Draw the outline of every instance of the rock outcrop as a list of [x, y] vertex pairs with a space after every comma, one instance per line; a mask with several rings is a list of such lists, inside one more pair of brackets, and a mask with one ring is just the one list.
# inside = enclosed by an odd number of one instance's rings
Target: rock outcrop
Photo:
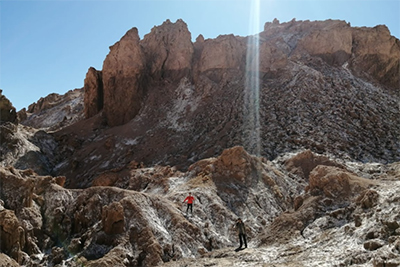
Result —
[[32, 127], [36, 129], [42, 129], [48, 131], [56, 131], [82, 120], [84, 118], [83, 114], [84, 104], [83, 100], [84, 94], [82, 89], [75, 89], [69, 91], [63, 95], [53, 93], [38, 100], [37, 102], [30, 105], [27, 110], [24, 108], [18, 112], [21, 122], [21, 124]]
[[167, 20], [160, 26], [155, 26], [150, 33], [145, 35], [143, 39], [140, 43], [144, 50], [145, 54], [147, 69], [152, 80], [159, 80], [164, 79], [174, 81], [178, 81], [182, 78], [190, 74], [192, 70], [192, 59], [194, 51], [193, 44], [191, 40], [191, 35], [185, 22], [181, 20], [177, 20], [174, 24]]
[[8, 122], [17, 123], [18, 121], [18, 119], [15, 107], [12, 104], [3, 94], [2, 96], [2, 91], [0, 88], [0, 123]]
[[388, 28], [384, 25], [379, 25], [371, 29], [364, 27], [353, 29], [353, 48], [354, 58], [351, 63], [356, 73], [362, 77], [366, 77], [366, 74], [372, 77], [375, 81], [388, 87], [395, 95], [399, 96], [399, 84], [400, 78], [398, 74], [399, 72], [399, 62], [400, 52], [398, 48], [399, 46], [399, 40], [390, 35]]
[[85, 78], [84, 85], [84, 112], [85, 118], [89, 118], [94, 116], [100, 112], [103, 108], [104, 102], [104, 94], [102, 78], [102, 72], [95, 69], [95, 68], [91, 67], [88, 71]]
[[[400, 123], [398, 84], [399, 41], [383, 26], [372, 28], [356, 28], [343, 21], [298, 21], [266, 23], [260, 35], [244, 37], [225, 35], [206, 40], [200, 35], [193, 44], [187, 25], [180, 20], [174, 23], [168, 21], [155, 27], [141, 41], [134, 27], [121, 40], [111, 47], [102, 70], [88, 69], [84, 89], [73, 90], [62, 96], [54, 93], [18, 113], [22, 124], [54, 132], [53, 137], [57, 144], [52, 146], [52, 153], [38, 142], [34, 143], [40, 159], [30, 166], [46, 161], [46, 166], [35, 168], [49, 170], [40, 174], [50, 173], [67, 176], [67, 187], [88, 187], [101, 172], [125, 167], [131, 162], [140, 162], [147, 166], [158, 164], [169, 165], [184, 170], [197, 160], [216, 156], [229, 147], [243, 145], [247, 151], [273, 159], [283, 153], [303, 149], [366, 162], [390, 162], [399, 160], [400, 143], [399, 139]], [[248, 80], [255, 72], [250, 63], [256, 58], [247, 51], [259, 39], [258, 106], [250, 107]], [[14, 165], [21, 169], [31, 157], [26, 155], [24, 164]], [[17, 154], [19, 158], [33, 149], [26, 149]], [[3, 147], [3, 158], [11, 149]], [[257, 130], [250, 126], [258, 119]], [[9, 159], [7, 164], [15, 164], [17, 160]], [[375, 61], [385, 67], [376, 68]]]
[[57, 143], [51, 135], [42, 130], [39, 130], [25, 126], [21, 124], [17, 125], [9, 122], [0, 125], [0, 163], [2, 167], [14, 166], [15, 168], [24, 170], [27, 169], [31, 169], [41, 175], [46, 175], [53, 174], [53, 170], [58, 160], [56, 156], [57, 148]]
[[[140, 44], [140, 40], [137, 28], [132, 28], [122, 37], [120, 41], [110, 47], [110, 52], [104, 61], [102, 73], [104, 102], [104, 114], [110, 126], [114, 126], [124, 124], [136, 116], [141, 108], [144, 95], [144, 85], [143, 83], [146, 65], [144, 53]], [[98, 89], [97, 92], [102, 90]]]
[[[8, 255], [20, 264], [53, 264], [66, 263], [70, 252], [74, 255], [73, 262], [83, 262], [88, 266], [100, 266], [114, 257], [127, 260], [132, 266], [154, 266], [170, 260], [202, 254], [209, 250], [220, 248], [235, 242], [230, 227], [236, 216], [245, 216], [252, 225], [249, 229], [249, 238], [255, 238], [257, 233], [268, 221], [291, 205], [289, 194], [299, 194], [303, 185], [280, 173], [272, 164], [250, 155], [240, 147], [235, 147], [224, 152], [220, 157], [199, 162], [191, 167], [191, 171], [184, 173], [168, 168], [131, 169], [130, 174], [120, 175], [114, 181], [113, 186], [97, 186], [81, 190], [71, 190], [63, 188], [65, 177], [40, 177], [32, 171], [19, 171], [13, 168], [0, 168], [0, 194], [3, 205], [0, 211], [0, 224], [2, 243], [1, 251]], [[197, 200], [193, 217], [186, 218], [180, 203], [190, 189]], [[145, 186], [137, 186], [137, 179], [144, 179], [148, 179]], [[44, 251], [50, 251], [42, 260], [34, 258]], [[237, 182], [241, 183], [240, 188], [236, 189]]]

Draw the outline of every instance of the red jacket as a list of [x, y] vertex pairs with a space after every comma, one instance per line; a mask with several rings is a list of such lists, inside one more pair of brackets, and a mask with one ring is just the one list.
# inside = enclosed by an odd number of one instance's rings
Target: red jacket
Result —
[[187, 196], [183, 202], [187, 201], [188, 204], [192, 204], [194, 200], [194, 197], [192, 196]]

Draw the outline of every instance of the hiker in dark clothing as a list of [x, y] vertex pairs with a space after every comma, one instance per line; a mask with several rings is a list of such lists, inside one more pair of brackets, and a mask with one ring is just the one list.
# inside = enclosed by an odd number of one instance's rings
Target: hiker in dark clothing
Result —
[[247, 248], [246, 231], [245, 225], [241, 219], [242, 218], [238, 218], [235, 224], [235, 227], [238, 234], [240, 243], [240, 247], [237, 249], [241, 249], [244, 242], [245, 248]]

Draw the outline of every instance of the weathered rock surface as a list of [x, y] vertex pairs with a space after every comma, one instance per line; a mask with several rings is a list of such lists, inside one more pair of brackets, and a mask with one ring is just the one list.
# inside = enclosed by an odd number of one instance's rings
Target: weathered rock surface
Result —
[[104, 61], [102, 73], [104, 102], [104, 110], [107, 123], [111, 126], [124, 124], [137, 115], [141, 107], [144, 94], [143, 81], [144, 77], [145, 63], [144, 53], [139, 43], [140, 39], [136, 28], [132, 28], [122, 37], [120, 41], [110, 47], [110, 52]]
[[27, 169], [31, 169], [41, 175], [46, 175], [53, 174], [53, 170], [57, 162], [56, 154], [58, 145], [53, 136], [42, 130], [38, 130], [21, 124], [17, 125], [9, 122], [0, 125], [0, 163], [2, 167], [13, 166], [16, 168], [24, 170]]
[[[74, 90], [64, 96], [50, 95], [31, 106], [25, 116], [20, 112], [23, 124], [38, 128], [57, 131], [54, 135], [60, 144], [53, 173], [68, 176], [68, 186], [85, 187], [101, 172], [122, 167], [133, 161], [151, 165], [159, 163], [178, 167], [183, 170], [200, 159], [216, 156], [226, 148], [242, 144], [250, 153], [256, 153], [255, 146], [259, 147], [261, 155], [271, 160], [282, 153], [306, 149], [320, 153], [327, 153], [364, 162], [391, 162], [400, 159], [400, 123], [398, 73], [400, 54], [399, 42], [383, 25], [372, 28], [356, 28], [343, 21], [298, 21], [266, 23], [260, 35], [259, 106], [256, 113], [249, 111], [246, 87], [249, 73], [254, 73], [254, 69], [246, 70], [246, 63], [256, 60], [246, 54], [255, 36], [244, 37], [225, 35], [206, 40], [200, 35], [193, 44], [186, 24], [180, 20], [174, 23], [168, 21], [156, 27], [141, 40], [134, 27], [110, 49], [102, 70], [88, 69], [84, 90]], [[254, 129], [248, 126], [259, 116], [260, 141], [254, 144]]]
[[56, 131], [84, 119], [83, 110], [84, 106], [83, 99], [84, 94], [82, 89], [75, 89], [67, 92], [66, 94], [62, 95], [54, 93], [38, 100], [37, 102], [30, 105], [27, 110], [24, 108], [18, 112], [21, 122], [21, 124], [38, 129], [42, 129], [48, 131]]
[[15, 107], [12, 104], [3, 94], [2, 96], [2, 91], [0, 88], [0, 123], [8, 122], [17, 123], [18, 123], [18, 119]]
[[161, 79], [174, 80], [178, 81], [182, 78], [190, 74], [192, 67], [192, 59], [194, 51], [193, 44], [191, 41], [191, 34], [189, 31], [185, 22], [181, 20], [177, 20], [176, 23], [171, 23], [168, 19], [160, 26], [153, 27], [150, 33], [145, 35], [143, 39], [140, 43], [146, 55], [146, 64], [151, 78], [157, 80]]
[[88, 71], [85, 78], [84, 85], [84, 110], [85, 118], [89, 118], [94, 116], [100, 112], [103, 108], [104, 102], [104, 94], [102, 78], [102, 72], [95, 69], [95, 68], [91, 67]]
[[[15, 263], [26, 266], [82, 266], [202, 266], [206, 265], [227, 266], [261, 266], [267, 262], [276, 266], [324, 266], [357, 264], [364, 267], [373, 264], [397, 264], [400, 257], [398, 232], [400, 228], [398, 197], [400, 186], [396, 177], [399, 173], [398, 164], [369, 166], [350, 162], [341, 165], [331, 158], [311, 170], [309, 183], [299, 174], [291, 173], [282, 162], [272, 161], [250, 155], [240, 146], [224, 150], [220, 156], [199, 161], [192, 165], [186, 173], [167, 166], [143, 168], [134, 161], [128, 168], [111, 171], [95, 181], [109, 183], [84, 189], [64, 189], [65, 177], [39, 176], [31, 170], [22, 171], [12, 168], [0, 168], [0, 230], [1, 244], [0, 265], [19, 266]], [[234, 253], [234, 248], [238, 243], [236, 234], [231, 227], [238, 216], [246, 220], [249, 249]], [[190, 190], [194, 196], [195, 200], [193, 215], [186, 215], [182, 201]], [[302, 162], [307, 166], [322, 155], [313, 155]], [[366, 170], [379, 174], [373, 179], [362, 177]], [[303, 199], [302, 203], [294, 210], [295, 197]], [[341, 168], [331, 166], [335, 161]], [[373, 205], [365, 205], [367, 198]], [[289, 160], [300, 156], [294, 154]]]

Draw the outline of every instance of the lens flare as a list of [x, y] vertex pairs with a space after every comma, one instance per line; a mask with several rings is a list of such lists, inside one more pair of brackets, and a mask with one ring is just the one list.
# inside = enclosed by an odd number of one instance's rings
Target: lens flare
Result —
[[244, 90], [244, 148], [250, 153], [260, 156], [261, 152], [260, 123], [260, 100], [259, 93], [260, 89], [259, 68], [259, 47], [260, 43], [259, 36], [260, 31], [259, 27], [260, 23], [260, 0], [252, 0], [251, 12], [250, 15], [249, 32], [256, 34], [248, 36], [246, 60], [246, 76]]

